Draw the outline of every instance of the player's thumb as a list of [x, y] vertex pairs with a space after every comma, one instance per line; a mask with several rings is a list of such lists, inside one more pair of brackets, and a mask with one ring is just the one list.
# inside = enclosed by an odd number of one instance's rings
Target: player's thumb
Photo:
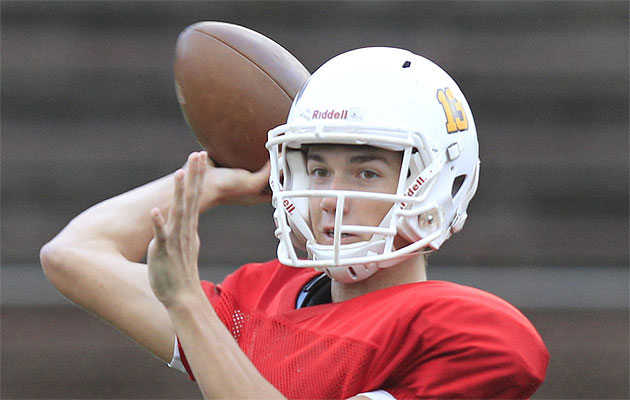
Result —
[[262, 186], [268, 184], [271, 168], [270, 161], [268, 160], [262, 168], [251, 175], [254, 181], [254, 182], [258, 183]]

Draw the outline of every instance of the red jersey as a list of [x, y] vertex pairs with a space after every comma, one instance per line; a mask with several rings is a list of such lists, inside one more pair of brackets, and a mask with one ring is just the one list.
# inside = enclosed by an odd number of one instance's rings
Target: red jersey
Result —
[[[406, 284], [372, 292], [350, 300], [296, 309], [296, 299], [303, 286], [319, 273], [313, 270], [287, 267], [275, 260], [267, 263], [245, 265], [229, 276], [219, 285], [202, 282], [205, 293], [222, 321], [230, 331], [240, 347], [266, 379], [288, 398], [311, 399], [347, 398], [362, 392], [385, 390], [398, 399], [415, 398], [525, 398], [531, 396], [543, 381], [549, 357], [546, 348], [534, 327], [517, 309], [492, 294], [476, 289], [448, 282], [434, 281]], [[183, 350], [180, 348], [183, 363], [192, 378]]]

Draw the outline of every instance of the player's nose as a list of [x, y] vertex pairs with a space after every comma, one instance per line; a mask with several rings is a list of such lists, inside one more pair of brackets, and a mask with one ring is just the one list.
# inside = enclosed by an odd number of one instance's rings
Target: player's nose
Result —
[[[337, 209], [340, 202], [344, 205], [342, 206], [344, 215], [348, 213], [348, 199], [344, 199], [342, 195], [340, 200], [340, 196], [329, 196], [321, 199], [320, 207], [324, 211], [328, 213], [334, 213]], [[335, 176], [331, 181], [327, 189], [332, 190], [345, 190], [349, 189], [347, 183], [344, 179], [339, 177]]]

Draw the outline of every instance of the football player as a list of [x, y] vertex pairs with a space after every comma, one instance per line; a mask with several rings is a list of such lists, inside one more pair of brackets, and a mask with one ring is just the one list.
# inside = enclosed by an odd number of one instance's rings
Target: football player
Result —
[[[42, 264], [50, 280], [66, 296], [111, 322], [174, 368], [180, 368], [196, 379], [204, 397], [235, 398], [523, 398], [531, 396], [543, 381], [549, 353], [531, 323], [512, 305], [486, 292], [452, 283], [426, 280], [426, 255], [436, 250], [465, 224], [467, 206], [476, 191], [479, 173], [478, 146], [472, 111], [456, 83], [437, 64], [405, 50], [390, 48], [364, 48], [341, 54], [319, 67], [295, 98], [286, 124], [269, 131], [270, 164], [257, 173], [214, 167], [203, 152], [191, 154], [184, 168], [167, 177], [92, 207], [74, 220], [42, 250]], [[220, 204], [269, 200], [263, 191], [269, 180], [279, 243], [277, 260], [243, 266], [219, 284], [199, 281], [197, 224], [200, 212]], [[148, 266], [139, 263], [148, 247]]]

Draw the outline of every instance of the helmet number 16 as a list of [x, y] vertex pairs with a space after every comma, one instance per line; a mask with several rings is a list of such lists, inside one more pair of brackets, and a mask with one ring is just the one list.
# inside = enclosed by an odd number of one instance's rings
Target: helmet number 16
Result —
[[467, 117], [461, 102], [454, 97], [450, 88], [446, 88], [444, 89], [438, 89], [437, 94], [437, 98], [444, 110], [447, 119], [446, 126], [447, 132], [450, 134], [459, 131], [464, 131], [468, 129], [468, 122]]

